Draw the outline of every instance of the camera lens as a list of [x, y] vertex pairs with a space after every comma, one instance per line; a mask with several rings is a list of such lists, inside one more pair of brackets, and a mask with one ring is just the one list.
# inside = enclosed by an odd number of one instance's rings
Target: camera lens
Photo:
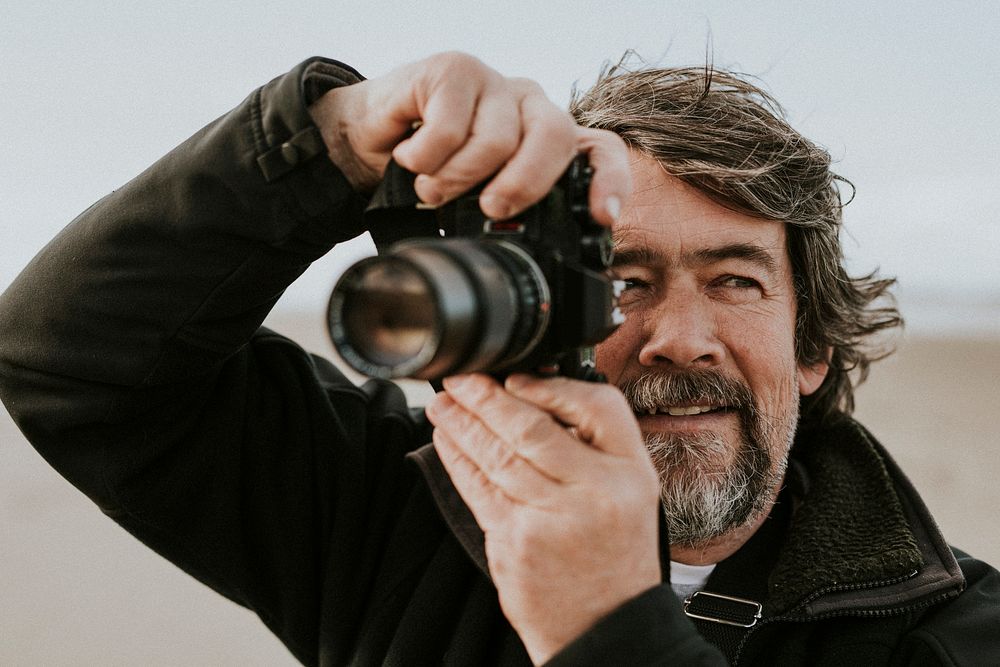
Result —
[[542, 271], [526, 252], [512, 243], [454, 240], [412, 241], [394, 247], [387, 255], [366, 259], [349, 268], [334, 287], [327, 316], [332, 340], [345, 361], [360, 372], [373, 377], [408, 377], [432, 379], [460, 372], [489, 371], [513, 364], [526, 356], [543, 335], [548, 321], [549, 295]]
[[344, 324], [350, 339], [354, 341], [359, 354], [378, 365], [393, 367], [419, 357], [433, 345], [436, 333], [433, 318], [434, 306], [431, 286], [423, 279], [423, 275], [405, 262], [387, 258], [387, 261], [373, 262], [357, 273], [356, 279], [344, 287]]

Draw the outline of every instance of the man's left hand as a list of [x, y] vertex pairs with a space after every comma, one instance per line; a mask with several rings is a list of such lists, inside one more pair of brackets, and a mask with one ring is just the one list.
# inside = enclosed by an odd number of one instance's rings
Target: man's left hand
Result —
[[449, 377], [426, 411], [435, 428], [434, 443], [453, 483], [484, 531], [488, 564], [503, 610], [536, 664], [545, 661], [615, 608], [661, 582], [658, 539], [659, 480], [646, 452], [637, 423], [622, 394], [614, 387], [559, 378], [543, 379], [514, 374], [503, 386], [484, 374]]

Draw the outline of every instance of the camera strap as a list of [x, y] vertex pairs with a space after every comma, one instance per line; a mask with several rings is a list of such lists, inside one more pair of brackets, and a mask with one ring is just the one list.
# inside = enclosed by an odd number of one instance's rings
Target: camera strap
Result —
[[394, 160], [390, 160], [382, 180], [377, 187], [364, 213], [365, 223], [379, 252], [383, 252], [396, 242], [413, 237], [439, 237], [439, 225], [435, 211], [422, 205], [414, 190], [415, 175], [398, 165]]

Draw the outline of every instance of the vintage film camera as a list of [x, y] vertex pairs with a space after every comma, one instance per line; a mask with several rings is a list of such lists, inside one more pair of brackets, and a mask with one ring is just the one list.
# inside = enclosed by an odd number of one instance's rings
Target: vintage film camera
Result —
[[583, 156], [575, 160], [546, 198], [514, 219], [497, 221], [486, 218], [477, 205], [480, 187], [433, 211], [422, 210], [412, 192], [412, 176], [392, 163], [386, 179], [408, 175], [410, 206], [389, 207], [379, 224], [396, 230], [417, 229], [408, 217], [433, 215], [433, 224], [421, 227], [431, 235], [394, 242], [385, 254], [365, 259], [349, 267], [333, 288], [328, 310], [328, 329], [335, 347], [348, 364], [365, 375], [383, 378], [405, 377], [434, 380], [457, 373], [483, 371], [502, 377], [515, 371], [593, 379], [592, 346], [607, 337], [621, 323], [613, 282], [607, 274], [613, 251], [609, 230], [597, 224], [590, 216], [587, 196], [592, 173]]

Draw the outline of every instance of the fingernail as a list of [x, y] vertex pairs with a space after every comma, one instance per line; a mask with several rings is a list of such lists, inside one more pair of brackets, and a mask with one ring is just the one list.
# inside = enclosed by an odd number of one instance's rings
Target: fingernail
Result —
[[449, 401], [447, 395], [443, 393], [436, 394], [425, 406], [425, 412], [429, 418], [442, 415], [447, 409]]
[[490, 193], [481, 195], [479, 199], [480, 208], [487, 216], [498, 219], [505, 219], [511, 216], [512, 212], [512, 207], [509, 201], [498, 195]]
[[443, 379], [443, 385], [446, 390], [451, 391], [459, 391], [468, 387], [470, 383], [470, 379], [468, 376], [460, 375], [450, 376]]
[[505, 388], [512, 391], [515, 391], [523, 387], [531, 382], [532, 378], [529, 374], [517, 373], [508, 377], [505, 382]]
[[424, 203], [434, 206], [441, 205], [443, 198], [441, 194], [436, 188], [434, 182], [429, 175], [422, 174], [418, 174], [414, 181], [414, 190]]
[[617, 196], [611, 195], [605, 201], [606, 212], [615, 220], [619, 218], [621, 211], [621, 201]]

